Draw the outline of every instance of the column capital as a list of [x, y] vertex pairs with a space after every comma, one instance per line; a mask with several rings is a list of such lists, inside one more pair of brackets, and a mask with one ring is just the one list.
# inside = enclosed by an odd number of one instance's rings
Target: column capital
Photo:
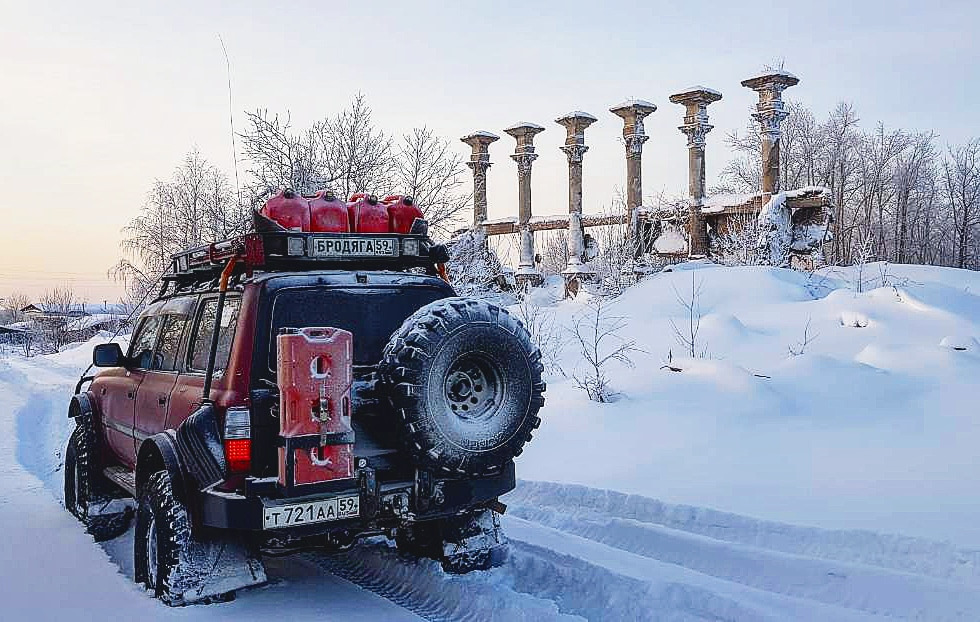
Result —
[[772, 70], [741, 82], [742, 85], [757, 92], [759, 97], [755, 112], [751, 115], [760, 125], [760, 130], [764, 138], [773, 142], [778, 141], [781, 135], [780, 124], [788, 115], [781, 95], [784, 90], [799, 83], [799, 79], [790, 72], [782, 70]]
[[688, 149], [704, 149], [706, 134], [712, 130], [713, 126], [708, 123], [707, 105], [722, 99], [722, 93], [702, 86], [694, 86], [670, 96], [669, 100], [673, 103], [684, 105], [686, 110], [682, 125], [677, 128], [688, 137]]
[[460, 141], [472, 147], [472, 151], [470, 159], [466, 164], [475, 171], [479, 168], [484, 169], [488, 168], [492, 164], [489, 160], [489, 145], [495, 141], [499, 140], [499, 136], [486, 131], [480, 130], [460, 138]]
[[642, 146], [649, 138], [645, 133], [642, 119], [658, 109], [655, 104], [642, 100], [631, 99], [610, 108], [610, 112], [622, 118], [624, 123], [623, 132], [623, 137], [626, 148], [627, 157], [639, 157], [642, 152]]
[[546, 129], [539, 125], [527, 122], [521, 122], [503, 130], [516, 139], [515, 152], [510, 156], [518, 164], [518, 173], [522, 176], [530, 174], [532, 162], [538, 157], [534, 150], [533, 140], [536, 135]]
[[570, 163], [581, 163], [584, 154], [589, 150], [584, 141], [584, 132], [589, 126], [597, 121], [596, 117], [588, 113], [580, 111], [574, 111], [556, 119], [556, 123], [565, 127], [567, 132], [565, 144], [559, 148], [565, 153]]

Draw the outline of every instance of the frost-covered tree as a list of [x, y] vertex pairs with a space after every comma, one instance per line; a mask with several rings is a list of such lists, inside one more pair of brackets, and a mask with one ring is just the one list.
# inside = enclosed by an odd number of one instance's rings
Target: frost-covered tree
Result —
[[142, 300], [148, 291], [153, 288], [162, 274], [169, 269], [172, 255], [183, 249], [208, 243], [246, 232], [251, 222], [248, 208], [238, 203], [235, 192], [222, 172], [206, 160], [195, 147], [189, 153], [168, 179], [155, 181], [139, 214], [123, 229], [124, 238], [121, 244], [125, 256], [111, 269], [111, 273], [126, 286], [128, 297], [135, 302]]
[[333, 116], [316, 121], [306, 130], [294, 131], [288, 114], [282, 116], [263, 110], [247, 113], [248, 126], [241, 136], [248, 177], [247, 192], [250, 204], [257, 207], [273, 192], [289, 187], [305, 195], [326, 188], [344, 198], [358, 192], [366, 192], [381, 196], [395, 192], [413, 196], [436, 232], [448, 235], [470, 198], [464, 179], [465, 166], [461, 158], [446, 140], [424, 127], [414, 129], [397, 141], [374, 125], [371, 109], [364, 96], [358, 94], [347, 108]]

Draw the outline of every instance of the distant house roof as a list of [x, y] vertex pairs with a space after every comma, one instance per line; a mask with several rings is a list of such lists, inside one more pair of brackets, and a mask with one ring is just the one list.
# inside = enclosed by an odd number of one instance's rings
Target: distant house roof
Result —
[[70, 315], [90, 315], [99, 314], [120, 315], [124, 316], [129, 314], [129, 310], [126, 305], [119, 303], [78, 303], [72, 304], [67, 312], [59, 307], [52, 307], [41, 302], [36, 302], [28, 305], [21, 309], [22, 312], [29, 313], [46, 313]]
[[11, 325], [9, 326], [0, 326], [0, 334], [25, 334], [31, 331]]
[[64, 330], [70, 332], [80, 331], [92, 328], [103, 326], [107, 327], [121, 318], [118, 315], [101, 313], [103, 314], [96, 314], [83, 316], [73, 320], [64, 325]]

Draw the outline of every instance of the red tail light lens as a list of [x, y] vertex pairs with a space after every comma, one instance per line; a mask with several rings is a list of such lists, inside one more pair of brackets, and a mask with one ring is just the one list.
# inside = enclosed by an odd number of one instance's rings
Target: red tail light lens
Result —
[[236, 473], [246, 472], [250, 469], [251, 455], [250, 422], [250, 411], [246, 408], [229, 408], [226, 412], [224, 435], [224, 449], [229, 472]]
[[251, 439], [225, 439], [225, 451], [228, 467], [230, 472], [246, 472], [250, 469], [251, 453]]

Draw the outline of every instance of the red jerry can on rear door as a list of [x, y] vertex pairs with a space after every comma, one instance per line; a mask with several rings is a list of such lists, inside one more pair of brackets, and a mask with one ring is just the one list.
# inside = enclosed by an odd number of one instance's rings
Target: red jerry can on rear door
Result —
[[311, 232], [326, 232], [345, 233], [349, 231], [349, 218], [346, 204], [332, 193], [327, 191], [320, 191], [309, 200], [309, 204], [311, 223]]
[[389, 220], [387, 207], [381, 203], [372, 195], [359, 193], [351, 196], [350, 201], [347, 206], [350, 223], [350, 231], [358, 233], [389, 233]]
[[384, 198], [382, 202], [387, 206], [389, 217], [389, 229], [391, 233], [408, 234], [411, 230], [412, 225], [416, 219], [423, 219], [424, 215], [414, 202], [413, 198], [409, 196], [397, 195], [392, 195]]
[[310, 210], [308, 201], [287, 188], [268, 200], [260, 210], [261, 214], [274, 221], [286, 229], [294, 231], [310, 231]]
[[353, 477], [353, 453], [354, 435], [350, 419], [350, 388], [352, 380], [352, 333], [334, 328], [304, 328], [300, 329], [285, 329], [277, 338], [278, 385], [280, 390], [280, 431], [285, 447], [279, 447], [279, 484], [288, 487]]

